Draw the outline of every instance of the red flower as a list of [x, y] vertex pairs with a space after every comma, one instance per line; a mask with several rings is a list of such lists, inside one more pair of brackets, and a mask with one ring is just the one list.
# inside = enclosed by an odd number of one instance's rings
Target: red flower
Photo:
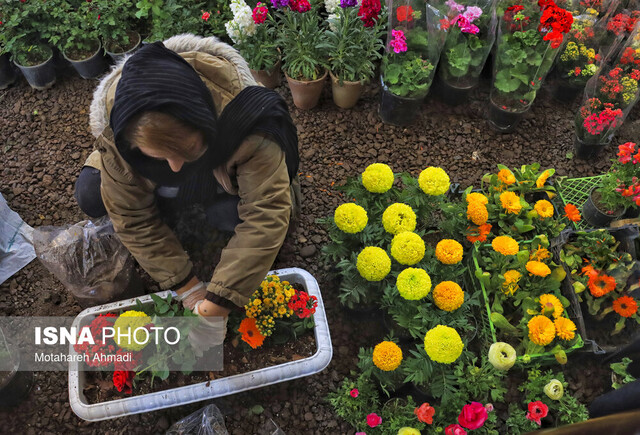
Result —
[[464, 405], [462, 411], [458, 417], [458, 421], [460, 425], [466, 428], [471, 430], [475, 430], [483, 426], [484, 422], [487, 420], [488, 416], [487, 410], [481, 403], [477, 402], [473, 402], [470, 404]]
[[465, 429], [458, 424], [452, 424], [448, 426], [447, 426], [445, 430], [445, 435], [467, 435], [467, 433]]
[[314, 314], [317, 306], [317, 297], [313, 296], [309, 296], [306, 292], [296, 290], [296, 292], [291, 298], [287, 306], [297, 314], [299, 318], [306, 318]]
[[396, 10], [396, 14], [397, 20], [401, 22], [405, 21], [409, 22], [413, 20], [413, 8], [410, 6], [399, 6]]
[[135, 372], [131, 371], [115, 371], [113, 375], [113, 383], [116, 388], [119, 392], [123, 392], [123, 390], [125, 394], [132, 394], [132, 381], [135, 376]]
[[379, 14], [381, 10], [381, 5], [380, 0], [363, 0], [359, 10], [358, 15], [363, 22], [365, 27], [370, 27], [374, 26], [376, 20], [379, 18]]
[[351, 397], [356, 398], [358, 397], [359, 393], [358, 389], [355, 388], [350, 391], [350, 395]]
[[258, 2], [252, 13], [253, 20], [255, 24], [261, 24], [265, 21], [267, 17], [268, 11], [267, 7], [262, 3]]
[[[635, 148], [636, 144], [631, 142], [624, 143], [626, 144], [619, 145], [619, 150], [617, 154], [620, 163], [625, 164], [632, 161], [632, 157], [635, 152]], [[633, 161], [634, 165], [638, 161]]]
[[370, 413], [367, 417], [367, 423], [372, 429], [382, 423], [382, 418], [375, 413]]
[[294, 11], [299, 13], [303, 13], [308, 11], [312, 8], [308, 0], [290, 0], [289, 3], [290, 8]]
[[419, 421], [431, 425], [433, 422], [433, 417], [435, 414], [435, 409], [427, 403], [423, 403], [421, 406], [414, 409], [414, 413], [417, 417]]
[[548, 406], [543, 403], [544, 402], [538, 401], [528, 403], [528, 413], [526, 414], [526, 418], [536, 423], [537, 425], [541, 426], [541, 419], [548, 415]]
[[123, 359], [125, 359], [128, 361], [118, 361], [114, 362], [114, 369], [117, 371], [134, 371], [142, 362], [142, 352], [133, 352], [127, 351], [123, 349], [118, 349], [116, 355]]
[[203, 20], [208, 21], [208, 20], [210, 17], [210, 13], [208, 12], [203, 12], [202, 17]]

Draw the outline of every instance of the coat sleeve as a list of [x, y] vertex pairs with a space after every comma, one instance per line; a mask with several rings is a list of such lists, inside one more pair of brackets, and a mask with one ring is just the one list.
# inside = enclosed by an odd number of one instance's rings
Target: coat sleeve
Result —
[[222, 252], [220, 261], [215, 270], [207, 289], [214, 298], [207, 298], [219, 303], [219, 297], [224, 298], [240, 308], [247, 303], [251, 295], [259, 286], [272, 266], [277, 254], [283, 243], [288, 229], [292, 206], [289, 179], [284, 153], [278, 144], [265, 137], [262, 143], [244, 162], [239, 161], [236, 168], [239, 199], [238, 211], [241, 222], [236, 226], [234, 234]]
[[[102, 159], [101, 186], [101, 193], [104, 204], [116, 232], [122, 242], [138, 262], [163, 289], [175, 287], [191, 277], [193, 265], [174, 233], [162, 220], [156, 205], [153, 183], [132, 175], [131, 169], [121, 157], [113, 152], [114, 147], [111, 142], [107, 147], [98, 144]], [[97, 141], [109, 141], [102, 135]]]

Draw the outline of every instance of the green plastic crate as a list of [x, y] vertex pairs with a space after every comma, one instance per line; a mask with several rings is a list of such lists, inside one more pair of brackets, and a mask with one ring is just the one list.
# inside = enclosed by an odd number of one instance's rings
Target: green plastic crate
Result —
[[[472, 257], [475, 269], [472, 272], [470, 267], [469, 272], [475, 283], [479, 284], [481, 290], [483, 295], [488, 321], [493, 342], [498, 342], [495, 327], [491, 319], [491, 314], [490, 303], [487, 291], [482, 281], [475, 277], [475, 270], [481, 270], [478, 261], [479, 249], [477, 244], [474, 245]], [[530, 363], [551, 363], [556, 361], [554, 354], [551, 351], [538, 354], [529, 354], [530, 358], [531, 358], [529, 362], [525, 362], [522, 355], [516, 357], [516, 364], [522, 365]], [[576, 334], [577, 338], [576, 342], [572, 347], [565, 349], [565, 353], [568, 355], [579, 349], [583, 348], [584, 344], [581, 334], [577, 332]], [[572, 310], [570, 317], [576, 320], [576, 325], [578, 325], [576, 318], [581, 317], [581, 313], [576, 313]]]
[[[560, 179], [556, 180], [558, 193], [564, 207], [565, 206], [570, 203], [574, 205], [581, 210], [587, 200], [592, 189], [598, 185], [603, 176], [602, 176], [566, 179]], [[572, 222], [572, 223], [576, 230], [582, 230], [595, 229], [585, 221], [587, 220], [583, 219], [578, 222]]]

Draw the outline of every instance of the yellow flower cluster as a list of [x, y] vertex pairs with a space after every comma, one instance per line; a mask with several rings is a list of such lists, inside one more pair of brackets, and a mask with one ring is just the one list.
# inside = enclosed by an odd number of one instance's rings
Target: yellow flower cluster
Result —
[[386, 277], [390, 271], [391, 267], [391, 261], [386, 252], [382, 248], [369, 246], [364, 248], [357, 257], [357, 268], [361, 276], [368, 281], [380, 281]]
[[488, 211], [486, 207], [483, 203], [479, 202], [469, 202], [467, 206], [467, 218], [473, 222], [474, 224], [479, 226], [485, 224], [488, 219]]
[[551, 257], [551, 254], [548, 249], [540, 247], [532, 252], [530, 255], [530, 260], [541, 261]]
[[247, 317], [256, 319], [256, 325], [261, 334], [265, 336], [270, 336], [273, 332], [275, 325], [275, 319], [292, 316], [293, 312], [288, 306], [289, 301], [295, 293], [295, 289], [286, 281], [281, 281], [277, 275], [269, 275], [262, 282], [260, 286], [252, 295], [249, 301], [245, 306], [246, 315]]
[[394, 180], [394, 173], [388, 165], [379, 163], [375, 163], [368, 166], [362, 174], [362, 184], [369, 192], [376, 193], [385, 193], [392, 187]]
[[345, 233], [355, 234], [363, 230], [366, 226], [368, 222], [368, 218], [366, 210], [362, 207], [353, 203], [345, 203], [336, 208], [334, 215], [334, 220], [338, 228]]
[[628, 103], [635, 98], [638, 87], [638, 82], [632, 78], [628, 76], [621, 77], [620, 83], [622, 86], [622, 93], [624, 104]]
[[495, 251], [505, 256], [509, 255], [513, 255], [517, 254], [519, 250], [519, 246], [517, 241], [512, 238], [508, 236], [497, 236], [492, 242], [492, 246]]
[[424, 193], [434, 196], [446, 194], [450, 187], [450, 179], [447, 173], [442, 168], [436, 167], [428, 167], [421, 172], [418, 179], [420, 188], [422, 189]]
[[538, 215], [541, 219], [548, 218], [552, 217], [554, 213], [554, 208], [550, 201], [544, 200], [540, 200], [535, 203], [534, 208]]
[[505, 209], [506, 213], [519, 214], [522, 208], [521, 201], [519, 196], [515, 193], [511, 191], [501, 193], [499, 198], [502, 206]]
[[435, 253], [436, 257], [440, 262], [444, 264], [451, 265], [459, 263], [462, 259], [463, 255], [463, 249], [462, 245], [458, 242], [454, 240], [450, 239], [442, 239], [436, 246]]
[[385, 209], [382, 218], [382, 222], [385, 229], [388, 232], [395, 235], [401, 232], [407, 231], [411, 232], [415, 230], [416, 224], [416, 215], [409, 205], [401, 203], [394, 203]]
[[416, 268], [406, 268], [397, 276], [396, 284], [398, 291], [403, 298], [407, 300], [419, 300], [427, 296], [431, 289], [431, 285], [432, 285], [430, 277], [425, 270]]
[[520, 272], [516, 270], [508, 270], [503, 275], [505, 279], [502, 285], [502, 290], [504, 294], [509, 295], [513, 295], [519, 288], [519, 282], [522, 276]]
[[456, 361], [461, 355], [464, 345], [457, 331], [450, 327], [442, 325], [437, 325], [426, 333], [424, 340], [424, 347], [427, 354], [433, 361], [445, 364], [450, 364]]
[[399, 367], [403, 358], [402, 351], [398, 345], [391, 341], [384, 341], [375, 346], [373, 353], [373, 362], [376, 367], [384, 371], [392, 371]]
[[498, 173], [497, 175], [499, 180], [503, 183], [507, 185], [510, 185], [515, 183], [516, 181], [515, 177], [512, 172], [508, 169], [501, 169]]
[[578, 46], [575, 42], [571, 41], [567, 45], [564, 51], [561, 55], [561, 60], [565, 62], [572, 60], [577, 60], [579, 56], [580, 52], [580, 50]]
[[151, 318], [145, 313], [140, 311], [130, 310], [121, 314], [115, 321], [113, 325], [115, 333], [114, 341], [124, 350], [138, 351], [144, 348], [147, 344], [150, 338], [147, 332], [142, 330], [147, 324], [151, 323]]
[[536, 276], [544, 277], [548, 276], [551, 272], [550, 268], [544, 263], [539, 261], [530, 261], [526, 263], [526, 268], [529, 273]]
[[435, 305], [440, 309], [444, 311], [452, 312], [458, 309], [464, 302], [464, 292], [458, 284], [452, 281], [445, 281], [437, 284], [433, 291], [433, 297]]
[[540, 302], [543, 315], [549, 312], [557, 319], [563, 315], [564, 308], [561, 302], [555, 295], [549, 294], [544, 294], [540, 296]]
[[425, 252], [425, 244], [422, 238], [418, 234], [411, 232], [403, 232], [394, 236], [391, 243], [390, 251], [393, 258], [399, 263], [403, 265], [414, 265], [423, 259]]

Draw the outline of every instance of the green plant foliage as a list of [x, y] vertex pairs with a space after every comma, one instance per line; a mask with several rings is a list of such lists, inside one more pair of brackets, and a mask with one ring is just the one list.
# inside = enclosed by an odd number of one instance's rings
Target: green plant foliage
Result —
[[625, 357], [619, 362], [610, 364], [610, 367], [613, 372], [612, 389], [618, 389], [624, 385], [635, 381], [637, 379], [635, 377], [629, 374], [627, 370], [629, 365], [633, 362], [630, 358]]
[[[403, 376], [401, 368], [406, 363], [403, 361], [400, 367], [392, 371], [384, 371], [375, 366], [373, 362], [373, 348], [360, 348], [358, 356], [358, 367], [361, 373], [361, 376], [372, 379], [375, 379], [383, 393], [388, 397], [403, 384]], [[384, 340], [393, 341], [391, 337], [388, 337]]]
[[[354, 379], [345, 378], [337, 390], [328, 394], [327, 399], [334, 409], [337, 415], [341, 417], [358, 430], [366, 430], [368, 427], [366, 421], [366, 416], [379, 406], [379, 394], [374, 384], [370, 378], [361, 375]], [[349, 394], [354, 389], [358, 389], [358, 396], [355, 398]], [[350, 375], [354, 376], [353, 371]]]

